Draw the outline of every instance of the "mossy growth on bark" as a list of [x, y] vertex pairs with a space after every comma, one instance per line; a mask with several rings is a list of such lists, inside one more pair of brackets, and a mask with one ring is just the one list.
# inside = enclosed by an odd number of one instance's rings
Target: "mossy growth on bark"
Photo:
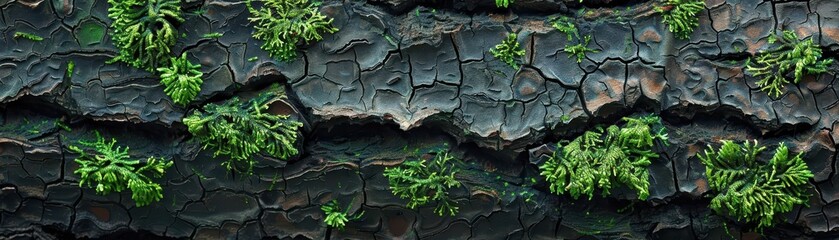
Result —
[[161, 74], [161, 83], [165, 86], [164, 91], [176, 104], [185, 105], [189, 104], [200, 92], [203, 81], [201, 77], [203, 74], [200, 70], [200, 64], [193, 64], [187, 59], [185, 51], [180, 57], [174, 57], [170, 59], [170, 64], [165, 67], [161, 67], [157, 69]]
[[[264, 41], [261, 48], [266, 51], [273, 57], [283, 61], [291, 61], [297, 57], [297, 44], [301, 42], [307, 43], [322, 40], [321, 33], [333, 33], [339, 30], [332, 26], [333, 19], [329, 18], [318, 11], [319, 3], [314, 3], [307, 0], [264, 0], [258, 1], [246, 0], [247, 8], [251, 15], [249, 19], [254, 25], [253, 38]], [[253, 3], [258, 3], [259, 6], [255, 7]]]
[[[564, 45], [563, 51], [569, 54], [569, 58], [576, 58], [576, 63], [581, 63], [585, 58], [587, 53], [592, 52], [599, 52], [599, 50], [587, 47], [592, 39], [590, 35], [581, 36], [577, 27], [573, 19], [566, 16], [559, 16], [549, 21], [552, 27], [566, 34], [568, 42]], [[572, 42], [576, 42], [576, 44], [571, 45]]]
[[286, 160], [298, 154], [295, 144], [298, 137], [298, 129], [303, 123], [290, 119], [289, 115], [277, 115], [268, 112], [269, 104], [286, 97], [282, 87], [275, 85], [272, 89], [246, 102], [242, 102], [237, 96], [221, 104], [208, 104], [201, 110], [194, 111], [190, 116], [182, 120], [196, 139], [202, 143], [204, 149], [215, 149], [214, 156], [228, 156], [228, 160], [221, 164], [229, 170], [251, 174], [255, 163], [254, 155], [260, 153], [282, 160]]
[[35, 34], [24, 32], [15, 32], [13, 36], [14, 39], [23, 38], [23, 39], [27, 39], [33, 41], [42, 41], [45, 39]]
[[770, 44], [780, 43], [776, 48], [760, 53], [752, 59], [747, 62], [746, 72], [753, 76], [760, 78], [757, 83], [761, 90], [766, 92], [770, 95], [776, 97], [780, 96], [785, 85], [789, 83], [788, 76], [791, 72], [794, 83], [799, 83], [805, 74], [814, 74], [823, 73], [827, 71], [828, 66], [832, 64], [833, 59], [822, 59], [822, 50], [818, 45], [814, 43], [811, 37], [801, 41], [793, 31], [786, 30], [781, 37], [771, 35], [769, 39]]
[[573, 19], [567, 16], [560, 16], [550, 21], [552, 27], [553, 27], [559, 31], [565, 33], [569, 42], [575, 38], [579, 38], [578, 28], [577, 28], [575, 23], [574, 23]]
[[150, 157], [144, 161], [132, 159], [128, 153], [129, 147], [115, 146], [116, 140], [107, 141], [96, 131], [96, 142], [78, 141], [79, 146], [73, 145], [68, 146], [69, 150], [80, 155], [74, 161], [79, 164], [79, 168], [73, 172], [80, 176], [79, 186], [89, 186], [94, 188], [98, 194], [104, 195], [114, 192], [121, 192], [126, 189], [131, 189], [132, 197], [138, 207], [147, 205], [163, 198], [161, 185], [153, 181], [153, 178], [159, 178], [163, 176], [167, 168], [171, 167], [173, 163], [160, 158]]
[[697, 14], [705, 9], [705, 2], [702, 0], [664, 0], [664, 5], [655, 8], [657, 12], [662, 13], [662, 22], [668, 26], [670, 32], [672, 32], [678, 39], [688, 39], [695, 29], [699, 26]]
[[398, 166], [386, 168], [383, 175], [388, 178], [390, 188], [393, 194], [404, 199], [408, 199], [407, 207], [411, 209], [415, 209], [420, 206], [435, 202], [437, 203], [434, 212], [441, 216], [448, 214], [453, 216], [457, 213], [458, 209], [454, 200], [449, 197], [449, 190], [462, 185], [455, 177], [459, 170], [455, 163], [457, 160], [444, 151], [440, 151], [435, 154], [434, 158], [430, 160], [420, 159], [406, 161]]
[[349, 211], [350, 207], [349, 205], [346, 210], [342, 210], [337, 200], [333, 200], [321, 206], [321, 210], [323, 211], [325, 216], [324, 223], [328, 226], [339, 230], [343, 230], [347, 222], [358, 219], [362, 217], [364, 213], [363, 211], [350, 217]]
[[638, 118], [626, 117], [622, 119], [627, 123], [622, 127], [613, 125], [606, 128], [598, 127], [592, 131], [587, 131], [572, 141], [568, 142], [559, 142], [556, 150], [548, 160], [540, 166], [541, 175], [546, 177], [551, 192], [558, 194], [570, 193], [572, 197], [576, 199], [583, 195], [588, 195], [589, 199], [593, 197], [595, 190], [599, 188], [604, 196], [608, 195], [613, 186], [620, 184], [637, 191], [639, 199], [644, 200], [649, 196], [649, 178], [648, 167], [652, 161], [660, 156], [653, 150], [656, 140], [666, 144], [668, 138], [658, 116], [651, 115]]
[[518, 70], [521, 59], [525, 54], [525, 51], [520, 45], [517, 41], [517, 33], [509, 33], [503, 41], [490, 50], [490, 53], [496, 58], [504, 62], [508, 65]]
[[107, 0], [110, 5], [107, 16], [112, 19], [111, 32], [113, 43], [119, 50], [118, 55], [110, 62], [123, 61], [133, 67], [143, 69], [151, 72], [163, 65], [168, 63], [171, 52], [171, 48], [177, 40], [177, 30], [176, 25], [184, 21], [179, 0]]
[[795, 205], [808, 203], [809, 194], [807, 192], [809, 185], [808, 181], [814, 176], [801, 157], [801, 153], [791, 156], [788, 149], [782, 142], [778, 147], [769, 162], [758, 162], [759, 154], [767, 147], [759, 147], [757, 141], [751, 143], [747, 141], [741, 145], [729, 140], [723, 140], [721, 147], [717, 150], [710, 146], [708, 150], [698, 156], [706, 168], [706, 175], [710, 187], [715, 193], [710, 206], [718, 214], [727, 215], [750, 224], [757, 224], [757, 229], [773, 226], [777, 215], [790, 212]]
[[510, 4], [514, 3], [514, 0], [495, 0], [495, 3], [498, 8], [508, 8]]
[[598, 52], [599, 50], [594, 49], [587, 47], [591, 39], [591, 35], [587, 35], [583, 37], [582, 41], [578, 41], [578, 43], [574, 45], [567, 45], [564, 49], [565, 52], [569, 54], [569, 58], [576, 57], [576, 62], [581, 63], [583, 59], [585, 59], [587, 52]]

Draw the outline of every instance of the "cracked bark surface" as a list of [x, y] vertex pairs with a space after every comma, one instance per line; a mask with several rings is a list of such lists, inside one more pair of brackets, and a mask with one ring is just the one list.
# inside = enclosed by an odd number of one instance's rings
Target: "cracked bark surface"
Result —
[[[699, 16], [699, 26], [689, 40], [675, 40], [649, 2], [593, 1], [582, 5], [575, 1], [516, 1], [511, 11], [494, 9], [492, 1], [469, 1], [436, 5], [425, 1], [376, 0], [370, 1], [324, 1], [321, 11], [332, 18], [339, 31], [305, 47], [299, 59], [285, 64], [271, 60], [252, 36], [243, 1], [184, 1], [185, 17], [173, 55], [183, 52], [202, 65], [205, 80], [198, 98], [185, 108], [171, 103], [155, 75], [120, 64], [104, 64], [117, 53], [108, 34], [107, 1], [0, 1], [0, 222], [0, 237], [61, 238], [71, 237], [278, 238], [542, 239], [575, 238], [591, 235], [603, 238], [715, 239], [727, 237], [723, 218], [709, 211], [704, 167], [695, 155], [718, 139], [757, 139], [771, 146], [783, 141], [802, 152], [814, 175], [811, 203], [784, 216], [784, 222], [763, 234], [780, 239], [835, 237], [839, 222], [839, 196], [834, 125], [839, 124], [839, 92], [832, 86], [837, 77], [830, 74], [808, 77], [775, 100], [758, 90], [755, 79], [742, 72], [747, 56], [769, 48], [767, 38], [774, 29], [791, 29], [827, 48], [834, 58], [839, 49], [839, 2], [828, 0], [801, 2], [729, 1], [709, 0]], [[608, 197], [588, 201], [550, 194], [536, 167], [554, 147], [558, 139], [569, 139], [597, 124], [611, 124], [623, 116], [646, 112], [660, 112], [671, 136], [671, 144], [650, 167], [651, 197], [647, 202], [633, 202], [633, 192], [616, 190]], [[205, 104], [253, 94], [273, 82], [284, 83], [291, 100], [273, 106], [272, 113], [292, 113], [305, 124], [300, 158], [287, 162], [260, 156], [253, 176], [232, 175], [219, 165], [221, 161], [194, 141], [180, 121], [186, 113]], [[77, 166], [66, 144], [88, 138], [95, 129], [131, 147], [131, 156], [163, 156], [176, 162], [163, 179], [163, 201], [137, 208], [127, 193], [102, 196], [87, 188], [78, 188]], [[412, 210], [390, 192], [382, 171], [443, 143], [468, 166], [459, 176], [465, 185], [453, 192], [461, 211], [454, 217], [437, 217], [429, 207]], [[571, 14], [582, 7], [606, 6], [583, 14], [578, 24], [582, 35], [592, 34], [591, 48], [600, 49], [578, 64], [562, 50], [568, 39], [545, 22], [551, 13]], [[514, 70], [487, 52], [510, 31], [518, 31], [519, 41], [527, 52], [521, 69]], [[325, 227], [320, 205], [334, 199], [351, 204], [350, 213], [364, 211], [365, 215], [342, 231]], [[42, 42], [12, 38], [15, 32], [30, 32], [45, 38]], [[728, 229], [736, 239], [757, 236], [729, 223]], [[72, 78], [66, 75], [68, 62], [76, 63]], [[205, 33], [223, 33], [218, 39], [201, 38]], [[70, 125], [72, 132], [59, 127], [56, 120]]]

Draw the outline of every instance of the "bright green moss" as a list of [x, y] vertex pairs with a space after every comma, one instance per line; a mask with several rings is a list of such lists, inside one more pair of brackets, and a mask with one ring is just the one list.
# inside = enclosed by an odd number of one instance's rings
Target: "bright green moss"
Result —
[[74, 161], [79, 164], [79, 168], [73, 172], [80, 175], [80, 186], [94, 186], [97, 193], [103, 195], [128, 189], [132, 190], [132, 198], [138, 207], [147, 205], [163, 198], [161, 186], [153, 181], [152, 178], [159, 178], [163, 176], [167, 168], [171, 167], [173, 163], [160, 158], [150, 157], [145, 161], [135, 160], [130, 159], [128, 152], [128, 147], [123, 148], [119, 146], [115, 148], [116, 140], [107, 141], [96, 131], [97, 140], [93, 142], [79, 141], [80, 146], [69, 145], [68, 148], [79, 155]]
[[577, 57], [576, 58], [577, 63], [581, 63], [583, 59], [585, 59], [587, 52], [598, 52], [599, 50], [594, 49], [587, 47], [591, 39], [590, 35], [584, 36], [584, 42], [580, 42], [575, 45], [566, 46], [564, 49], [565, 52], [569, 54], [569, 58]]
[[70, 60], [69, 62], [68, 60], [66, 74], [67, 78], [72, 78], [75, 68], [75, 64], [73, 60]]
[[510, 4], [514, 3], [514, 0], [495, 0], [495, 3], [498, 8], [508, 8]]
[[179, 58], [171, 58], [168, 66], [156, 69], [161, 73], [161, 82], [165, 87], [164, 92], [171, 97], [176, 104], [185, 105], [189, 104], [199, 93], [203, 82], [201, 78], [203, 74], [200, 70], [200, 64], [192, 64], [186, 57], [185, 51]]
[[500, 43], [490, 50], [490, 53], [496, 58], [501, 60], [513, 68], [518, 69], [520, 60], [525, 54], [525, 50], [521, 48], [521, 47], [517, 41], [517, 33], [509, 33], [505, 39]]
[[254, 25], [254, 31], [253, 38], [264, 41], [264, 43], [261, 48], [266, 51], [272, 56], [284, 61], [291, 61], [297, 57], [296, 49], [298, 43], [303, 42], [307, 43], [322, 40], [321, 32], [333, 33], [339, 30], [331, 25], [333, 20], [321, 14], [318, 10], [318, 4], [312, 3], [307, 0], [271, 0], [257, 1], [263, 4], [260, 9], [256, 9], [253, 5], [253, 1], [247, 0], [246, 4], [251, 16], [249, 19]]
[[561, 16], [551, 21], [551, 25], [556, 29], [561, 32], [566, 33], [568, 41], [572, 41], [575, 37], [579, 39], [579, 35], [578, 30], [572, 19], [566, 16]]
[[761, 90], [766, 92], [770, 95], [776, 97], [780, 96], [785, 85], [789, 83], [786, 76], [792, 71], [794, 78], [794, 83], [799, 83], [805, 74], [815, 74], [827, 72], [827, 68], [833, 61], [833, 59], [822, 59], [822, 51], [820, 47], [813, 42], [812, 37], [805, 40], [800, 40], [793, 31], [788, 30], [783, 32], [783, 36], [770, 38], [771, 44], [777, 41], [781, 42], [779, 46], [769, 51], [759, 53], [754, 59], [750, 59], [747, 64], [746, 72], [753, 76], [761, 78], [757, 83]]
[[349, 216], [349, 205], [346, 211], [343, 211], [339, 205], [337, 200], [333, 200], [323, 205], [321, 208], [325, 215], [324, 222], [328, 226], [339, 230], [343, 230], [347, 222], [358, 219], [362, 217], [364, 213], [363, 211], [360, 213], [353, 216]]
[[134, 67], [149, 71], [153, 71], [162, 64], [166, 64], [169, 59], [172, 47], [175, 43], [178, 35], [175, 25], [185, 20], [181, 16], [180, 0], [109, 0], [108, 17], [112, 19], [111, 32], [113, 43], [119, 50], [118, 55], [111, 61], [122, 61]]
[[697, 14], [706, 8], [704, 0], [664, 0], [665, 5], [661, 7], [656, 7], [656, 11], [662, 13], [662, 22], [668, 25], [670, 32], [674, 33], [675, 36], [680, 39], [688, 39], [696, 27], [699, 26]]
[[730, 216], [749, 223], [757, 223], [758, 229], [773, 226], [776, 215], [790, 212], [796, 204], [807, 204], [809, 196], [807, 190], [809, 186], [808, 180], [814, 176], [801, 157], [801, 153], [791, 156], [787, 147], [782, 142], [778, 147], [769, 162], [758, 162], [757, 157], [767, 147], [758, 147], [757, 140], [752, 144], [745, 142], [741, 145], [728, 140], [723, 140], [722, 145], [718, 151], [711, 147], [698, 157], [706, 167], [706, 175], [710, 187], [716, 194], [712, 200], [710, 205], [717, 213]]
[[15, 32], [13, 36], [13, 38], [17, 39], [18, 38], [22, 38], [27, 39], [33, 41], [42, 41], [43, 39], [44, 38], [31, 33], [21, 32]]
[[224, 155], [231, 158], [221, 164], [231, 171], [237, 171], [251, 174], [255, 161], [253, 155], [261, 152], [273, 157], [284, 160], [298, 154], [295, 144], [298, 136], [297, 129], [303, 125], [299, 122], [292, 120], [286, 115], [277, 115], [266, 112], [270, 103], [286, 97], [281, 88], [276, 89], [262, 94], [255, 98], [243, 103], [236, 97], [221, 104], [208, 104], [201, 110], [197, 110], [183, 120], [189, 131], [202, 143], [204, 148], [211, 148], [215, 150], [214, 156]]
[[460, 170], [454, 163], [455, 159], [446, 152], [437, 152], [433, 160], [428, 161], [421, 159], [406, 161], [399, 166], [386, 168], [383, 175], [388, 178], [390, 188], [395, 196], [409, 200], [407, 207], [411, 209], [434, 202], [438, 202], [434, 212], [441, 216], [448, 214], [453, 216], [457, 213], [458, 209], [455, 202], [448, 195], [450, 189], [462, 185], [454, 176]]
[[639, 118], [622, 118], [627, 124], [623, 127], [612, 125], [605, 129], [599, 127], [593, 131], [587, 131], [581, 136], [565, 144], [560, 142], [557, 149], [549, 159], [540, 167], [541, 175], [546, 177], [551, 192], [559, 194], [570, 193], [575, 199], [582, 195], [588, 195], [590, 200], [593, 196], [596, 188], [600, 188], [604, 196], [609, 194], [614, 184], [622, 184], [637, 191], [639, 199], [644, 200], [649, 196], [649, 174], [647, 169], [653, 159], [658, 158], [658, 154], [653, 151], [654, 141], [659, 140], [666, 144], [667, 136], [658, 116], [648, 116]]

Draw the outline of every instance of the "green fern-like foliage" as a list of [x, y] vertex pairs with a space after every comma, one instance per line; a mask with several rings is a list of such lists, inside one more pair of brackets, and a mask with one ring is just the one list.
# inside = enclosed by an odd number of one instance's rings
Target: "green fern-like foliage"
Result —
[[307, 43], [322, 40], [321, 32], [333, 33], [339, 30], [331, 25], [333, 20], [321, 14], [318, 10], [318, 5], [307, 0], [268, 0], [260, 1], [263, 6], [259, 9], [255, 8], [251, 0], [247, 0], [246, 4], [249, 11], [252, 16], [248, 19], [254, 24], [255, 32], [252, 37], [265, 42], [261, 48], [269, 52], [270, 55], [284, 61], [289, 61], [297, 58], [296, 48], [298, 43], [302, 41]]
[[161, 82], [165, 87], [164, 92], [171, 97], [176, 104], [186, 105], [196, 97], [200, 91], [201, 85], [203, 81], [201, 78], [203, 74], [200, 70], [200, 64], [192, 64], [186, 57], [185, 51], [180, 57], [174, 57], [170, 59], [170, 65], [156, 69], [161, 73]]
[[557, 18], [551, 22], [552, 26], [559, 31], [565, 33], [568, 41], [572, 41], [574, 37], [579, 38], [578, 30], [572, 19], [566, 16], [562, 16]]
[[79, 141], [80, 146], [69, 145], [68, 149], [80, 155], [74, 161], [81, 166], [73, 172], [80, 175], [80, 186], [94, 186], [97, 193], [103, 195], [128, 189], [132, 190], [132, 198], [138, 207], [147, 205], [163, 198], [161, 186], [153, 181], [152, 178], [159, 178], [163, 176], [167, 168], [171, 167], [173, 163], [160, 158], [150, 157], [145, 161], [132, 160], [128, 153], [129, 147], [115, 146], [116, 140], [107, 141], [96, 131], [96, 142]]
[[514, 3], [514, 0], [496, 0], [495, 3], [498, 8], [508, 8], [510, 4]]
[[449, 198], [448, 193], [449, 189], [462, 185], [454, 176], [459, 170], [452, 161], [457, 161], [447, 153], [442, 151], [437, 153], [433, 159], [429, 161], [420, 159], [403, 162], [400, 166], [386, 168], [383, 175], [388, 178], [390, 188], [395, 196], [405, 199], [409, 199], [407, 207], [411, 209], [433, 202], [438, 202], [434, 212], [441, 216], [447, 214], [454, 216], [458, 210], [455, 201]]
[[697, 14], [706, 8], [704, 0], [664, 0], [664, 6], [660, 7], [656, 7], [656, 11], [662, 13], [662, 22], [668, 25], [669, 29], [677, 38], [684, 39], [688, 39], [696, 27], [699, 27]]
[[343, 211], [338, 204], [337, 200], [332, 200], [330, 203], [324, 204], [321, 208], [325, 215], [324, 221], [327, 225], [327, 226], [341, 230], [343, 230], [347, 222], [361, 218], [364, 213], [363, 211], [353, 216], [349, 216], [349, 207], [347, 207], [347, 211]]
[[612, 186], [616, 183], [625, 185], [637, 191], [639, 199], [644, 200], [649, 196], [649, 174], [647, 168], [659, 155], [653, 151], [654, 141], [659, 140], [666, 144], [667, 136], [658, 116], [650, 116], [636, 118], [623, 118], [626, 123], [624, 127], [613, 125], [606, 128], [599, 127], [593, 131], [589, 131], [564, 145], [560, 142], [557, 149], [549, 159], [540, 167], [541, 175], [546, 177], [551, 192], [558, 194], [570, 193], [575, 199], [582, 195], [588, 195], [591, 200], [596, 188], [600, 188], [604, 196], [609, 194]]
[[[272, 157], [285, 160], [299, 153], [294, 145], [298, 137], [297, 130], [303, 124], [290, 119], [288, 115], [277, 115], [266, 112], [271, 101], [286, 97], [281, 88], [276, 89], [262, 94], [255, 98], [243, 103], [237, 97], [220, 104], [207, 104], [202, 111], [197, 110], [183, 120], [189, 131], [203, 144], [203, 148], [210, 148], [215, 149], [214, 156], [225, 155], [231, 158], [221, 164], [229, 170], [243, 172], [251, 174], [255, 162], [253, 155], [262, 152]], [[243, 164], [244, 169], [240, 168]]]
[[777, 97], [782, 94], [782, 88], [789, 83], [786, 77], [791, 71], [794, 73], [794, 83], [799, 83], [805, 72], [809, 74], [816, 74], [826, 72], [828, 66], [833, 63], [833, 59], [822, 59], [822, 51], [820, 47], [813, 42], [812, 37], [805, 40], [799, 40], [796, 34], [792, 31], [787, 30], [783, 32], [783, 36], [770, 38], [771, 44], [779, 40], [781, 45], [774, 49], [759, 54], [754, 59], [750, 59], [745, 70], [753, 76], [761, 78], [757, 83], [761, 90], [766, 92], [770, 95]]
[[791, 211], [796, 204], [807, 204], [809, 196], [806, 192], [808, 187], [808, 180], [814, 176], [801, 157], [801, 153], [791, 156], [787, 147], [782, 143], [776, 150], [773, 157], [766, 163], [757, 162], [757, 157], [767, 147], [758, 147], [757, 140], [752, 144], [746, 142], [740, 145], [728, 140], [723, 140], [721, 148], [717, 151], [712, 147], [705, 151], [705, 155], [698, 155], [705, 167], [709, 185], [718, 194], [711, 200], [711, 208], [720, 214], [725, 214], [750, 223], [757, 223], [758, 229], [772, 226], [776, 215]]
[[567, 46], [564, 49], [565, 52], [569, 54], [569, 59], [576, 56], [577, 60], [577, 63], [581, 63], [585, 57], [587, 52], [598, 52], [599, 50], [594, 49], [587, 47], [591, 39], [591, 35], [588, 35], [583, 38], [583, 42], [581, 42], [575, 45]]
[[505, 39], [500, 43], [490, 50], [491, 54], [496, 58], [501, 60], [510, 66], [514, 68], [518, 69], [518, 65], [520, 60], [525, 54], [525, 50], [521, 48], [521, 47], [517, 41], [517, 33], [509, 33]]
[[181, 16], [180, 0], [109, 0], [108, 17], [112, 19], [112, 39], [115, 45], [119, 50], [119, 54], [111, 61], [122, 61], [133, 67], [152, 71], [162, 64], [166, 63], [170, 57], [171, 47], [176, 43], [177, 33], [175, 24], [185, 21]]

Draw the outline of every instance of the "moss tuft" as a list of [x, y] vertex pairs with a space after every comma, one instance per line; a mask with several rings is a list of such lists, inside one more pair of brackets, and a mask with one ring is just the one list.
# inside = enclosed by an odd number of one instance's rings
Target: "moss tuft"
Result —
[[119, 50], [118, 55], [110, 62], [121, 61], [131, 66], [149, 71], [153, 71], [162, 64], [166, 63], [169, 59], [172, 46], [176, 43], [177, 35], [176, 24], [182, 22], [180, 1], [176, 0], [109, 0], [108, 17], [112, 19], [111, 32], [113, 42]]
[[587, 131], [581, 136], [566, 144], [558, 143], [558, 148], [548, 160], [540, 167], [541, 175], [546, 177], [551, 192], [559, 194], [569, 192], [575, 199], [582, 195], [588, 195], [591, 200], [596, 188], [601, 188], [603, 196], [608, 195], [614, 183], [625, 185], [637, 191], [639, 199], [644, 200], [649, 196], [649, 175], [647, 167], [651, 164], [651, 160], [658, 158], [658, 154], [653, 151], [654, 141], [659, 140], [666, 143], [667, 136], [658, 116], [650, 116], [638, 118], [623, 118], [626, 124], [623, 128], [613, 125], [606, 128], [599, 127], [593, 131]]
[[716, 150], [711, 146], [699, 158], [706, 167], [706, 174], [710, 188], [716, 193], [709, 206], [718, 213], [731, 216], [749, 223], [757, 223], [758, 229], [773, 226], [776, 215], [790, 212], [796, 204], [807, 204], [809, 196], [806, 192], [809, 186], [808, 180], [814, 176], [801, 157], [801, 153], [791, 156], [787, 147], [782, 143], [776, 150], [773, 157], [766, 163], [757, 162], [757, 157], [767, 147], [758, 147], [757, 140], [752, 144], [745, 142], [741, 145], [728, 140], [723, 140], [720, 149]]

